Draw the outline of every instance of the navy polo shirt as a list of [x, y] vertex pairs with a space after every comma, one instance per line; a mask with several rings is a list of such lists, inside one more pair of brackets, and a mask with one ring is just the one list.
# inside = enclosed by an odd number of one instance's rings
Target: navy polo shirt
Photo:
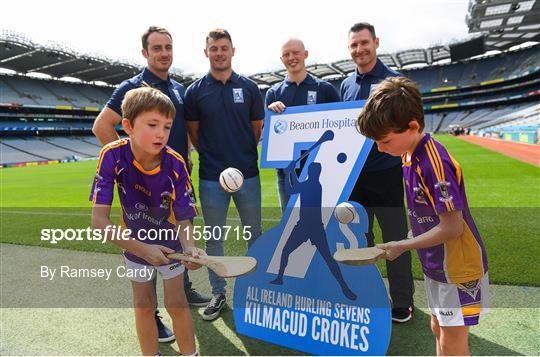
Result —
[[[384, 79], [388, 77], [400, 76], [402, 74], [387, 67], [378, 57], [376, 64], [370, 72], [362, 74], [357, 71], [342, 82], [340, 90], [341, 100], [346, 101], [364, 100], [368, 98], [372, 90]], [[384, 170], [402, 164], [401, 158], [392, 156], [378, 151], [376, 143], [374, 144], [366, 160], [363, 170], [363, 172], [371, 172]]]
[[169, 77], [166, 81], [158, 77], [146, 67], [141, 73], [129, 79], [122, 82], [113, 93], [106, 105], [122, 117], [121, 105], [125, 95], [129, 90], [141, 87], [143, 83], [159, 90], [168, 96], [172, 101], [176, 110], [176, 114], [167, 144], [177, 152], [185, 159], [187, 159], [188, 149], [187, 130], [184, 115], [184, 102], [185, 88], [179, 83]]
[[199, 122], [198, 138], [199, 142], [199, 175], [201, 179], [217, 181], [221, 172], [228, 167], [234, 167], [240, 170], [247, 179], [258, 175], [258, 157], [257, 146], [251, 122], [257, 120], [262, 120], [265, 115], [261, 93], [256, 83], [251, 80], [233, 72], [230, 78], [224, 83], [213, 78], [210, 73], [191, 84], [187, 89], [185, 98], [186, 120]]
[[333, 85], [317, 78], [308, 73], [305, 79], [297, 85], [295, 82], [290, 81], [287, 76], [282, 82], [276, 84], [269, 89], [266, 94], [266, 106], [267, 106], [276, 101], [280, 101], [288, 107], [306, 105], [325, 103], [339, 102], [340, 98], [339, 93]]

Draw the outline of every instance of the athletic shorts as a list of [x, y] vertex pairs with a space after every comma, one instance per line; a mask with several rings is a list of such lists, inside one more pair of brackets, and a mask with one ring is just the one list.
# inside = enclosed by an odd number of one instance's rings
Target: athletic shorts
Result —
[[459, 284], [448, 283], [444, 283], [433, 280], [426, 276], [424, 278], [427, 300], [432, 315], [436, 316], [440, 326], [466, 326], [477, 325], [479, 322], [479, 316], [488, 312], [490, 303], [488, 274], [486, 273], [481, 279]]
[[129, 278], [131, 281], [138, 282], [148, 282], [156, 278], [156, 271], [159, 272], [163, 280], [171, 279], [179, 275], [184, 273], [185, 267], [180, 262], [175, 262], [171, 264], [158, 266], [146, 265], [133, 262], [128, 259], [124, 257], [126, 272], [125, 276]]

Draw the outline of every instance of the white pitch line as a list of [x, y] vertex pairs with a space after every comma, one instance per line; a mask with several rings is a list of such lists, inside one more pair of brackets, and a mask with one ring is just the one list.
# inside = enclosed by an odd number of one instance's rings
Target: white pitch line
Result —
[[[87, 217], [90, 215], [86, 213], [60, 212], [54, 212], [32, 211], [18, 211], [6, 210], [0, 209], [0, 214], [6, 213], [9, 214], [37, 215], [60, 216], [72, 216]], [[262, 222], [280, 222], [282, 219], [268, 218], [262, 218]], [[240, 222], [240, 218], [234, 217], [228, 217], [227, 220], [230, 221], [235, 221]], [[119, 214], [114, 213], [110, 215], [114, 217], [119, 217]], [[204, 219], [201, 217], [195, 217], [195, 219], [200, 220]]]

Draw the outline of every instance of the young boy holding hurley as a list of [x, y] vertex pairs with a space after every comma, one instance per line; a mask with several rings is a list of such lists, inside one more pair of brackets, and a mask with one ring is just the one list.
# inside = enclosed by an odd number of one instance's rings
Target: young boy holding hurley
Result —
[[[131, 230], [132, 235], [126, 240], [108, 236], [109, 240], [124, 249], [125, 268], [132, 270], [152, 270], [152, 278], [143, 278], [144, 274], [136, 274], [131, 278], [135, 313], [136, 329], [143, 355], [159, 355], [157, 328], [154, 315], [157, 304], [153, 279], [157, 270], [163, 278], [165, 306], [171, 318], [181, 354], [186, 355], [196, 355], [193, 321], [184, 291], [183, 278], [184, 266], [167, 258], [166, 254], [181, 250], [196, 257], [206, 253], [195, 247], [190, 235], [192, 231], [190, 219], [197, 215], [191, 184], [184, 159], [177, 153], [166, 145], [175, 115], [175, 107], [169, 98], [157, 89], [142, 87], [128, 91], [122, 103], [122, 125], [129, 138], [115, 141], [104, 146], [101, 151], [90, 199], [93, 203], [92, 227], [104, 230], [111, 225], [110, 213], [114, 187], [116, 183], [122, 208], [121, 223], [122, 228]], [[159, 240], [144, 239], [150, 230], [172, 233]], [[201, 265], [185, 262], [187, 269], [198, 269]], [[177, 231], [180, 237], [180, 242], [175, 235]]]
[[489, 290], [487, 260], [484, 245], [470, 213], [465, 192], [464, 179], [460, 165], [448, 152], [443, 145], [436, 141], [428, 134], [423, 132], [424, 122], [423, 106], [420, 92], [414, 82], [404, 77], [392, 77], [381, 82], [370, 96], [358, 119], [359, 132], [375, 141], [379, 151], [402, 157], [406, 197], [413, 238], [376, 245], [386, 251], [386, 259], [394, 260], [404, 252], [416, 249], [422, 264], [428, 303], [431, 313], [431, 327], [436, 339], [436, 355], [469, 355], [468, 338], [469, 326], [478, 324], [480, 314], [488, 311], [489, 301]]

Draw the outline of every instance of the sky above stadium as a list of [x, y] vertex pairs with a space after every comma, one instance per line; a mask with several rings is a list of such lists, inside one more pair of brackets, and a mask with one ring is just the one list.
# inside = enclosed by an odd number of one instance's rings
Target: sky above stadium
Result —
[[208, 69], [208, 62], [203, 52], [205, 35], [211, 29], [217, 27], [226, 28], [231, 33], [236, 51], [232, 66], [238, 73], [249, 74], [283, 69], [279, 59], [281, 46], [291, 35], [303, 39], [309, 52], [308, 64], [326, 63], [349, 58], [347, 47], [347, 31], [354, 22], [366, 21], [375, 25], [380, 42], [379, 53], [390, 53], [405, 49], [424, 48], [440, 44], [446, 44], [470, 37], [465, 21], [469, 0], [336, 0], [332, 1], [276, 0], [267, 1], [241, 0], [156, 1], [124, 0], [94, 0], [89, 2], [67, 1], [16, 0], [3, 2], [0, 6], [3, 15], [0, 28], [22, 33], [38, 44], [46, 44], [50, 41], [65, 45], [79, 52], [96, 53], [115, 59], [126, 59], [142, 65], [146, 64], [140, 53], [140, 35], [150, 24], [168, 28], [174, 39], [174, 61], [173, 66], [188, 74], [205, 73]]

